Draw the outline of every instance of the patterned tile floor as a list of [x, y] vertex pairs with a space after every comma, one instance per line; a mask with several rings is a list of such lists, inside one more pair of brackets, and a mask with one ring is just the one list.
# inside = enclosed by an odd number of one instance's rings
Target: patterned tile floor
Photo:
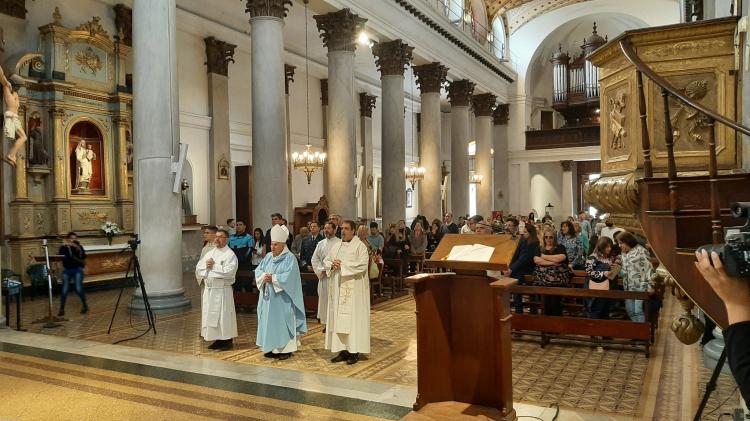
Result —
[[[697, 396], [707, 377], [700, 364], [685, 365], [686, 359], [697, 363], [698, 348], [681, 346], [671, 333], [661, 327], [650, 359], [646, 359], [641, 351], [592, 347], [580, 344], [553, 344], [543, 349], [534, 340], [513, 340], [514, 400], [541, 405], [556, 403], [563, 407], [599, 413], [616, 414], [637, 419], [681, 419], [698, 405], [686, 397], [689, 391], [691, 397]], [[254, 345], [256, 325], [255, 314], [238, 312], [239, 337], [235, 341], [235, 349], [228, 352], [215, 352], [207, 349], [207, 344], [199, 337], [200, 313], [199, 290], [190, 276], [185, 276], [186, 294], [193, 304], [191, 311], [176, 315], [157, 316], [158, 335], [148, 334], [141, 338], [122, 344], [127, 346], [176, 352], [243, 363], [380, 381], [412, 386], [416, 384], [416, 355], [414, 301], [408, 296], [376, 305], [372, 313], [372, 351], [367, 360], [353, 366], [329, 364], [328, 360], [332, 355], [323, 348], [322, 326], [308, 319], [309, 331], [302, 339], [302, 348], [288, 361], [268, 361]], [[89, 298], [92, 310], [88, 315], [78, 315], [80, 305], [75, 295], [69, 295], [68, 315], [70, 319], [59, 328], [45, 329], [29, 322], [45, 314], [47, 304], [40, 300], [23, 302], [22, 324], [30, 331], [108, 343], [135, 336], [146, 327], [144, 318], [128, 315], [126, 302], [120, 304], [112, 333], [106, 334], [118, 290], [91, 292]], [[722, 384], [709, 403], [709, 410], [728, 398], [727, 408], [733, 403], [731, 380], [722, 375]], [[668, 300], [663, 313], [663, 321], [669, 320], [678, 307], [674, 300]], [[685, 370], [695, 373], [693, 377], [685, 376]], [[692, 387], [684, 387], [686, 378]]]

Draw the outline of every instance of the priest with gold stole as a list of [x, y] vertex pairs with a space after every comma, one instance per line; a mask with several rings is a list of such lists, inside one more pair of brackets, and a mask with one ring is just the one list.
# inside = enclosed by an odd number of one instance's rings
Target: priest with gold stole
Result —
[[276, 225], [270, 230], [271, 242], [271, 252], [267, 253], [255, 271], [256, 284], [260, 292], [260, 296], [257, 309], [258, 327], [256, 343], [263, 351], [265, 357], [283, 360], [289, 359], [299, 346], [299, 336], [307, 331], [306, 319], [303, 298], [300, 274], [297, 259], [289, 250], [286, 243], [289, 236], [288, 229], [283, 225]]
[[199, 261], [196, 267], [195, 273], [199, 284], [205, 284], [202, 297], [201, 334], [206, 341], [214, 341], [208, 349], [228, 350], [233, 347], [233, 338], [238, 336], [236, 317], [232, 287], [238, 267], [238, 259], [232, 250], [227, 246], [229, 235], [227, 231], [222, 229], [217, 231], [215, 235], [215, 247], [208, 250]]
[[370, 353], [370, 285], [368, 277], [369, 254], [367, 247], [355, 234], [355, 222], [348, 220], [341, 225], [342, 241], [334, 244], [324, 261], [325, 272], [329, 280], [328, 286], [329, 292], [327, 325], [325, 347], [339, 354], [330, 361], [335, 363], [345, 361], [350, 365], [359, 362], [360, 353]]

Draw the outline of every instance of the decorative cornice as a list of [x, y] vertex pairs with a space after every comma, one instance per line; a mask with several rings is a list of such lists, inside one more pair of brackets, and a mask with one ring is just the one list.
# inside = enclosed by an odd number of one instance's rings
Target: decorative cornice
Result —
[[113, 7], [115, 14], [115, 25], [118, 36], [122, 33], [120, 41], [126, 45], [132, 47], [132, 9], [123, 4], [117, 4]]
[[561, 160], [560, 163], [564, 172], [565, 170], [566, 172], [571, 171], [575, 168], [575, 161], [569, 160]]
[[273, 17], [283, 19], [287, 16], [288, 10], [288, 6], [292, 5], [292, 0], [246, 0], [246, 7], [245, 12], [250, 14], [251, 19], [257, 17]]
[[431, 63], [412, 67], [416, 77], [416, 81], [421, 92], [422, 93], [439, 93], [442, 87], [446, 82], [447, 73], [449, 69], [445, 66], [438, 62], [433, 62]]
[[372, 49], [372, 53], [375, 57], [375, 63], [382, 76], [390, 75], [403, 76], [405, 68], [411, 61], [414, 48], [405, 43], [400, 39], [391, 41], [378, 43]]
[[497, 96], [491, 93], [483, 93], [472, 96], [472, 101], [473, 107], [476, 117], [487, 117], [492, 116], [496, 104]]
[[101, 35], [108, 38], [108, 33], [103, 27], [100, 22], [101, 18], [97, 16], [93, 16], [91, 21], [83, 23], [75, 28], [75, 30], [80, 31], [84, 31], [89, 32], [90, 36], [94, 37], [97, 35]]
[[512, 77], [504, 72], [498, 67], [493, 64], [479, 53], [453, 35], [440, 24], [423, 14], [417, 7], [413, 6], [411, 1], [405, 0], [393, 0], [409, 13], [424, 23], [429, 27], [465, 52], [470, 56], [502, 78], [511, 84], [515, 81]]
[[322, 106], [328, 106], [328, 79], [321, 79], [320, 81], [321, 93], [321, 100]]
[[494, 125], [507, 125], [509, 117], [509, 104], [499, 104], [495, 109], [493, 116], [493, 121]]
[[208, 73], [213, 73], [225, 76], [228, 76], [228, 68], [229, 62], [234, 62], [233, 57], [236, 45], [225, 42], [212, 37], [207, 37], [205, 40], [207, 61], [206, 62]]
[[287, 64], [284, 64], [285, 82], [285, 91], [286, 95], [289, 95], [289, 91], [290, 83], [294, 82], [294, 77], [296, 66], [291, 65]]
[[326, 14], [312, 16], [315, 20], [325, 47], [330, 51], [355, 51], [356, 47], [356, 39], [357, 35], [364, 25], [367, 20], [353, 13], [347, 8]]
[[461, 80], [456, 80], [450, 83], [448, 87], [448, 97], [452, 106], [470, 106], [475, 85], [476, 84], [466, 79]]
[[367, 94], [365, 91], [359, 94], [360, 100], [360, 109], [361, 117], [372, 117], [372, 111], [375, 106], [377, 96]]

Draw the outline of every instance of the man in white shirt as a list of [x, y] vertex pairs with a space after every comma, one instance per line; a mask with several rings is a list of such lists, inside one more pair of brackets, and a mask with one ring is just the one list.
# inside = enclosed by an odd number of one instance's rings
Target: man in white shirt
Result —
[[311, 261], [311, 265], [319, 281], [317, 290], [318, 292], [318, 304], [317, 317], [323, 325], [327, 325], [329, 278], [325, 271], [324, 260], [329, 253], [332, 247], [342, 241], [336, 235], [336, 226], [331, 222], [327, 222], [324, 226], [324, 232], [325, 238], [318, 243], [313, 254]]
[[199, 284], [204, 284], [202, 300], [201, 334], [205, 341], [215, 341], [207, 348], [221, 350], [230, 350], [233, 346], [233, 338], [238, 336], [232, 285], [235, 281], [235, 277], [238, 266], [238, 260], [235, 254], [227, 245], [229, 237], [228, 231], [221, 229], [215, 234], [215, 247], [207, 251], [197, 264], [195, 272]]

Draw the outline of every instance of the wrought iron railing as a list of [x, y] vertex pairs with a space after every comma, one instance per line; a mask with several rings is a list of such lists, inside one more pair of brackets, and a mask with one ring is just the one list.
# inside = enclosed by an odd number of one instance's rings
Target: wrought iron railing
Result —
[[[499, 40], [495, 38], [491, 23], [487, 27], [480, 23], [473, 15], [471, 9], [466, 9], [455, 4], [450, 0], [421, 0], [442, 13], [451, 24], [460, 29], [472, 38], [496, 58], [502, 61], [506, 61], [505, 39]], [[459, 3], [464, 4], [463, 0]]]

